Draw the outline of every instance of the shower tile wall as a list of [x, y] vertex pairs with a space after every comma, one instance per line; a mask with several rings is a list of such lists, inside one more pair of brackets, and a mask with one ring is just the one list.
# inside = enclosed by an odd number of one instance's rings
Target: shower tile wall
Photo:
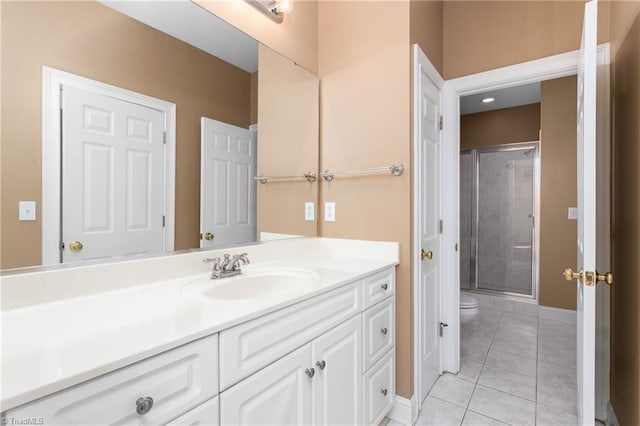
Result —
[[[533, 295], [532, 264], [533, 260], [534, 166], [534, 151], [530, 147], [520, 149], [498, 150], [476, 150], [477, 182], [474, 178], [472, 154], [461, 155], [461, 223], [460, 227], [461, 239], [461, 255], [460, 262], [461, 288], [474, 289], [473, 258], [475, 253], [477, 268], [477, 289], [499, 291], [527, 295]], [[477, 193], [476, 247], [473, 246], [472, 225], [474, 218], [472, 212], [472, 189], [475, 185]]]

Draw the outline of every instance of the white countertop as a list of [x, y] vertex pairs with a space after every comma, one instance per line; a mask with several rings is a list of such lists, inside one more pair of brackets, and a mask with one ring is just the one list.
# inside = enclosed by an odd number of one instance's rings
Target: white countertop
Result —
[[262, 262], [242, 268], [247, 275], [265, 268], [292, 267], [313, 271], [317, 276], [312, 287], [278, 298], [264, 298], [232, 300], [213, 300], [203, 295], [203, 290], [234, 279], [208, 280], [208, 273], [200, 273], [149, 284], [144, 284], [2, 311], [1, 410], [7, 410], [162, 352], [328, 291], [363, 277], [398, 264], [397, 256], [371, 258], [315, 254]]

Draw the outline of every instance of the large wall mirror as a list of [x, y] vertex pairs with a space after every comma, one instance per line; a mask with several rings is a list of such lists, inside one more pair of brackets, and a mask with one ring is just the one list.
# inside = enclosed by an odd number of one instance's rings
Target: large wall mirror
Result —
[[317, 235], [317, 221], [307, 214], [317, 206], [317, 184], [311, 176], [318, 172], [319, 78], [188, 0], [133, 2], [1, 2], [2, 61], [1, 182], [2, 204], [1, 269], [96, 260], [108, 261], [188, 249], [224, 247], [279, 238]]

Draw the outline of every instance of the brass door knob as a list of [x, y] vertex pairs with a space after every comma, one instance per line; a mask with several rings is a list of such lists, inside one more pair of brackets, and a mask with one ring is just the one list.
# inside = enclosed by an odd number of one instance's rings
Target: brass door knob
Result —
[[584, 281], [584, 274], [582, 269], [578, 272], [574, 272], [571, 268], [566, 268], [568, 269], [565, 269], [563, 274], [565, 278], [567, 281], [571, 281], [574, 279], [578, 279]]
[[213, 234], [209, 232], [204, 235], [204, 239], [210, 241], [214, 239], [215, 238], [214, 234]]
[[79, 241], [74, 241], [70, 243], [69, 246], [70, 251], [75, 252], [82, 250], [83, 246], [83, 244]]
[[604, 282], [608, 285], [612, 285], [614, 281], [614, 277], [612, 273], [610, 272], [606, 272], [608, 273], [602, 274], [596, 273], [596, 280], [599, 281]]
[[432, 251], [426, 251], [423, 249], [421, 249], [421, 260], [423, 260], [426, 258], [430, 260], [433, 258], [433, 254]]

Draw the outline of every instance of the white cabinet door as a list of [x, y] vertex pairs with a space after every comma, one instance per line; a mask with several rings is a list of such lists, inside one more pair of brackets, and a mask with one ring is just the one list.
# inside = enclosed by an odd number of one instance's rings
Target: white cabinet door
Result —
[[302, 425], [311, 423], [311, 392], [313, 377], [309, 377], [305, 370], [311, 369], [311, 345], [307, 344], [227, 390], [221, 394], [221, 415], [220, 419], [222, 425]]
[[219, 426], [219, 397], [216, 397], [191, 410], [171, 422], [166, 425], [168, 426], [199, 426], [203, 425], [210, 426]]
[[362, 424], [361, 416], [362, 410], [361, 343], [361, 317], [359, 315], [323, 335], [312, 342], [312, 359], [315, 370], [315, 376], [313, 380], [313, 425], [355, 425]]
[[[254, 179], [256, 167], [256, 132], [203, 117], [201, 123], [201, 247], [217, 247], [233, 244], [256, 242], [256, 184]], [[207, 240], [207, 233], [211, 239]]]

